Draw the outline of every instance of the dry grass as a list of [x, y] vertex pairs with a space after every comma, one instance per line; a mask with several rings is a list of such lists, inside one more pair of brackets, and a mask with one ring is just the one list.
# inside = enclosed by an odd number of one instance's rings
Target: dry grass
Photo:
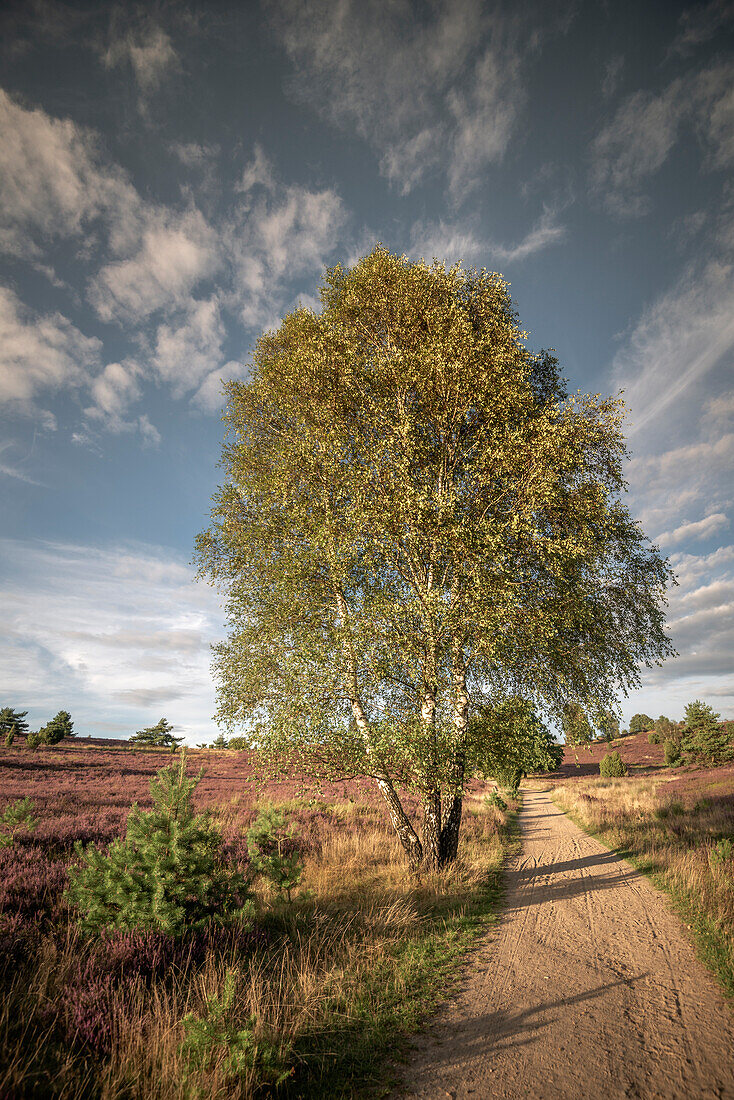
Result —
[[[107, 1052], [60, 1040], [59, 1005], [78, 965], [95, 947], [78, 933], [73, 923], [44, 931], [29, 962], [6, 974], [0, 1016], [0, 1097], [97, 1097], [106, 1100], [189, 1100], [193, 1097], [248, 1098], [267, 1093], [261, 1066], [234, 1077], [226, 1072], [224, 1046], [206, 1071], [190, 1071], [181, 1050], [183, 1016], [191, 1012], [202, 1017], [208, 998], [222, 998], [226, 975], [236, 970], [236, 993], [228, 1018], [236, 1029], [255, 1019], [254, 1033], [293, 1069], [293, 1080], [282, 1089], [285, 1095], [358, 1096], [357, 1081], [379, 1081], [385, 1058], [396, 1051], [400, 1035], [414, 1029], [496, 901], [498, 878], [506, 845], [504, 814], [476, 799], [468, 805], [460, 859], [447, 871], [415, 878], [406, 873], [404, 859], [376, 809], [354, 803], [317, 805], [319, 841], [306, 857], [302, 886], [290, 905], [259, 884], [260, 923], [269, 937], [264, 945], [243, 950], [234, 941], [209, 954], [197, 965], [179, 967], [152, 981], [138, 979], [100, 994], [111, 1022], [111, 1041]], [[236, 803], [219, 808], [221, 825], [232, 826], [239, 815]], [[329, 819], [341, 828], [330, 830]]]
[[734, 994], [734, 859], [719, 854], [727, 848], [720, 843], [734, 836], [734, 799], [727, 797], [681, 798], [663, 779], [611, 779], [581, 780], [556, 787], [554, 800], [585, 828], [631, 859], [670, 892], [679, 905], [688, 924], [696, 934], [706, 960], [714, 969], [728, 993]]

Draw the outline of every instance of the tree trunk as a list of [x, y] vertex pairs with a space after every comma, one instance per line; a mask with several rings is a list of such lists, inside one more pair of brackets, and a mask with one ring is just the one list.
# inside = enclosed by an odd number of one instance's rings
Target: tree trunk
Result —
[[435, 740], [436, 695], [434, 669], [432, 661], [426, 671], [426, 680], [421, 708], [421, 719], [427, 735], [428, 757], [426, 764], [426, 789], [423, 799], [423, 856], [426, 866], [432, 870], [438, 869], [441, 862], [440, 854], [441, 818], [441, 788], [436, 779], [438, 772], [437, 752]]
[[445, 822], [441, 831], [440, 846], [440, 861], [443, 866], [454, 861], [457, 856], [463, 808], [464, 785], [466, 765], [466, 742], [468, 722], [468, 696], [466, 686], [466, 671], [462, 652], [460, 647], [455, 645], [453, 656], [454, 715], [455, 746], [451, 780], [451, 800]]
[[435, 787], [423, 796], [423, 854], [426, 867], [431, 870], [437, 870], [441, 865], [441, 836], [442, 832], [441, 821], [441, 794], [440, 787]]
[[387, 805], [391, 822], [406, 855], [411, 872], [416, 872], [420, 869], [423, 859], [423, 846], [405, 812], [398, 796], [390, 780], [385, 777], [377, 777], [376, 781], [379, 789]]
[[440, 835], [440, 862], [442, 866], [454, 861], [457, 856], [463, 808], [463, 787], [465, 768], [465, 756], [463, 752], [457, 752], [454, 764], [454, 771], [453, 792], [447, 816]]
[[[378, 787], [387, 805], [391, 823], [404, 849], [411, 871], [417, 871], [421, 865], [423, 853], [421, 842], [404, 810], [389, 776], [380, 768], [374, 775]], [[357, 664], [349, 631], [349, 610], [340, 585], [332, 577], [337, 610], [345, 632], [345, 645], [348, 661], [346, 685], [354, 719], [362, 737], [366, 752], [370, 754], [371, 741], [369, 723], [362, 706], [358, 683]]]

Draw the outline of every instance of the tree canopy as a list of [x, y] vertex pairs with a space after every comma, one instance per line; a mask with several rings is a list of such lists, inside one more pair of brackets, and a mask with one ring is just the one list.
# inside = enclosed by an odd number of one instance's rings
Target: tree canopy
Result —
[[[467, 766], [470, 713], [515, 696], [559, 720], [569, 700], [595, 713], [639, 682], [639, 664], [660, 660], [670, 651], [661, 613], [669, 570], [622, 504], [624, 447], [618, 399], [566, 394], [554, 353], [529, 351], [505, 282], [496, 274], [412, 262], [379, 246], [350, 270], [339, 265], [325, 273], [320, 312], [300, 307], [257, 342], [250, 380], [229, 382], [222, 462], [225, 481], [214, 497], [210, 527], [196, 540], [199, 569], [227, 595], [228, 639], [215, 649], [220, 719], [227, 726], [243, 723], [264, 752], [328, 774], [367, 774], [379, 785], [410, 862], [438, 864], [456, 855]], [[422, 839], [404, 812], [396, 789], [401, 783], [420, 791], [424, 808]]]
[[163, 716], [155, 726], [145, 728], [136, 732], [129, 740], [134, 746], [169, 748], [173, 753], [185, 738], [174, 736], [173, 732], [174, 726]]

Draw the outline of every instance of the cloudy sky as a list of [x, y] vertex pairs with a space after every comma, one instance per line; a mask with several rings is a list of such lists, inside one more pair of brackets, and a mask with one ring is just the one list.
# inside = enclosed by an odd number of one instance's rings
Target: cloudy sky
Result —
[[223, 633], [217, 596], [192, 578], [192, 539], [205, 525], [221, 442], [220, 379], [246, 375], [253, 341], [299, 301], [312, 304], [325, 265], [354, 262], [379, 240], [394, 251], [497, 269], [509, 280], [532, 348], [555, 346], [572, 390], [626, 394], [631, 509], [676, 569], [679, 585], [670, 594], [669, 624], [679, 657], [644, 673], [644, 688], [622, 704], [627, 720], [636, 709], [679, 717], [686, 702], [699, 696], [734, 718], [734, 275], [734, 3], [638, 0], [498, 3], [475, 0], [274, 0], [212, 3], [80, 4], [23, 0], [0, 14], [0, 448], [2, 631], [0, 704], [27, 708], [35, 725], [66, 707], [81, 732], [123, 737], [165, 714], [195, 743], [215, 736], [208, 647]]

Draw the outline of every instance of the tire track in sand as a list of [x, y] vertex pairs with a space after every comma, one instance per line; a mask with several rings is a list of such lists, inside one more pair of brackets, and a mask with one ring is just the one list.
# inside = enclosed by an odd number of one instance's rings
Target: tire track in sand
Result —
[[734, 1018], [712, 976], [703, 967], [662, 895], [640, 874], [577, 827], [552, 802], [548, 792], [525, 792], [521, 821], [523, 852], [508, 869], [506, 903], [499, 923], [484, 940], [463, 983], [436, 1026], [418, 1039], [415, 1053], [404, 1072], [405, 1090], [400, 1095], [428, 1100], [532, 1097], [538, 1100], [572, 1100], [634, 1098], [641, 1100], [734, 1100]]

